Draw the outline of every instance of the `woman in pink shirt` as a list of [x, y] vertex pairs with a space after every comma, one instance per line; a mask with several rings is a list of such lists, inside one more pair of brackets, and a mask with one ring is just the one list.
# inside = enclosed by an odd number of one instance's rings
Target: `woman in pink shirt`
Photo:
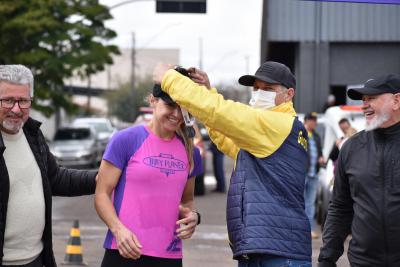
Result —
[[155, 85], [149, 99], [150, 105], [153, 109], [153, 117], [149, 124], [130, 127], [115, 134], [108, 144], [101, 163], [95, 196], [95, 206], [99, 215], [109, 228], [104, 244], [105, 253], [101, 267], [149, 266], [153, 267], [162, 266], [169, 267], [182, 266], [182, 239], [190, 238], [200, 220], [199, 215], [193, 208], [194, 177], [203, 171], [200, 154], [193, 144], [193, 140], [188, 136], [180, 108], [168, 95], [162, 91], [160, 85]]

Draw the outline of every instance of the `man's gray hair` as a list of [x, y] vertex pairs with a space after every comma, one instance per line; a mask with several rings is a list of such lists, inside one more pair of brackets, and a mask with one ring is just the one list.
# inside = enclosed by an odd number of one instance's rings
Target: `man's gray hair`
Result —
[[0, 65], [0, 82], [2, 81], [20, 85], [28, 85], [30, 90], [30, 96], [33, 97], [34, 91], [34, 78], [32, 73], [30, 69], [22, 65]]

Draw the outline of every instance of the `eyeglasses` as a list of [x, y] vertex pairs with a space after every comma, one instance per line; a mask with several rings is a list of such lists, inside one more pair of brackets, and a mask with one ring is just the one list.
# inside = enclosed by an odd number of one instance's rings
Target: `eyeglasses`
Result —
[[12, 109], [15, 105], [15, 103], [18, 103], [19, 108], [22, 109], [26, 109], [30, 108], [32, 103], [32, 99], [18, 99], [20, 100], [12, 99], [0, 99], [1, 107], [4, 108]]

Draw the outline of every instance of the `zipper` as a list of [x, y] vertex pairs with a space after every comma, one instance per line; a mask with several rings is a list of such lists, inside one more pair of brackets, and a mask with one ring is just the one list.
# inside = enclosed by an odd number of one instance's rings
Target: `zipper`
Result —
[[386, 214], [385, 210], [386, 206], [386, 199], [385, 195], [386, 191], [386, 180], [384, 164], [384, 155], [386, 144], [386, 140], [383, 140], [382, 150], [380, 160], [381, 164], [380, 173], [382, 177], [382, 222], [383, 232], [384, 252], [384, 266], [388, 266], [387, 263], [387, 254], [388, 248], [386, 230]]
[[244, 212], [245, 214], [244, 207], [244, 194], [245, 188], [243, 185], [241, 188], [241, 204], [240, 202], [241, 208], [241, 221], [243, 225], [244, 228], [245, 223]]
[[390, 180], [391, 188], [395, 188], [396, 186], [394, 171], [395, 167], [395, 159], [393, 158], [391, 159], [390, 174]]

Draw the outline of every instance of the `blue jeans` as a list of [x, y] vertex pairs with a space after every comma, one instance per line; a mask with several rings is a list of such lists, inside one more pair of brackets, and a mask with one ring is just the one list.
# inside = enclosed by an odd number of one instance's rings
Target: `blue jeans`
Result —
[[305, 211], [310, 223], [311, 229], [312, 230], [314, 230], [315, 224], [314, 220], [315, 214], [315, 202], [316, 200], [319, 181], [318, 176], [308, 176], [307, 174], [305, 181], [305, 189], [304, 193], [305, 205]]
[[294, 260], [285, 258], [266, 256], [261, 256], [253, 259], [245, 260], [239, 260], [238, 265], [238, 267], [312, 267], [311, 262], [302, 260]]

